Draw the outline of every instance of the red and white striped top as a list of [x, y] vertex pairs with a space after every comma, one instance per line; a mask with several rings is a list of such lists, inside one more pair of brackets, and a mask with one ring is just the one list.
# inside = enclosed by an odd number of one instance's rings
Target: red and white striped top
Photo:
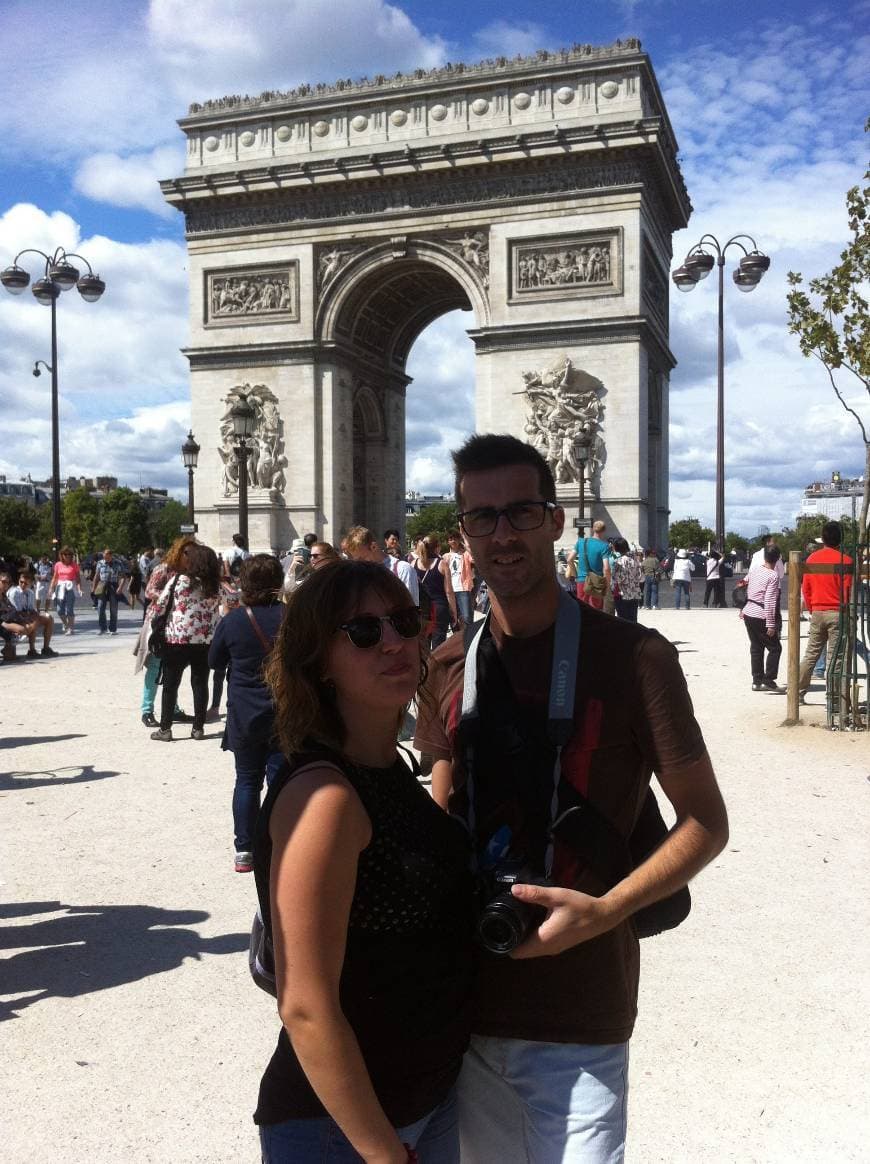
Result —
[[761, 565], [752, 567], [747, 576], [747, 601], [742, 611], [742, 617], [765, 618], [766, 628], [775, 628], [780, 596], [780, 580], [777, 571]]

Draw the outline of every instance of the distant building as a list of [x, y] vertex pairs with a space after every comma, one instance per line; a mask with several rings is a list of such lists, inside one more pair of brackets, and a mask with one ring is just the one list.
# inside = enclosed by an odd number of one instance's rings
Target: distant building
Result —
[[164, 508], [169, 501], [168, 490], [149, 487], [143, 487], [138, 490], [139, 496], [149, 510], [156, 510]]
[[424, 509], [434, 504], [454, 504], [455, 500], [452, 494], [444, 495], [425, 495], [413, 490], [408, 490], [405, 495], [405, 518], [416, 516]]
[[839, 472], [834, 471], [830, 483], [820, 482], [813, 483], [804, 491], [799, 518], [806, 518], [822, 516], [829, 520], [836, 520], [844, 516], [855, 517], [860, 511], [864, 488], [864, 478], [844, 479]]
[[0, 474], [0, 498], [6, 498], [24, 503], [32, 507], [36, 507], [46, 503], [50, 500], [50, 492], [43, 488], [42, 483], [34, 482], [28, 477], [19, 482], [7, 482], [5, 475]]

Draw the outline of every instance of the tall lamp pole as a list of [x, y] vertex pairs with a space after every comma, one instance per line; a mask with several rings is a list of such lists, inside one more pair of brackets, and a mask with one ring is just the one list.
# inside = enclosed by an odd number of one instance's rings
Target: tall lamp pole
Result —
[[[52, 480], [53, 553], [57, 561], [62, 538], [60, 486], [58, 367], [56, 310], [56, 304], [62, 292], [76, 286], [82, 298], [89, 302], [98, 301], [105, 289], [105, 284], [82, 256], [59, 247], [51, 256], [35, 248], [27, 248], [16, 255], [11, 266], [0, 272], [0, 281], [10, 294], [19, 295], [30, 285], [30, 274], [18, 265], [19, 258], [27, 254], [39, 255], [44, 261], [44, 274], [31, 286], [32, 293], [38, 302], [51, 307], [51, 362], [35, 361], [33, 376], [40, 376], [40, 364], [47, 368], [51, 376]], [[78, 260], [88, 266], [87, 274], [82, 275], [71, 259]]]
[[184, 464], [188, 471], [188, 521], [191, 526], [195, 525], [194, 490], [194, 472], [197, 467], [200, 446], [196, 443], [191, 429], [181, 449]]
[[585, 486], [586, 468], [589, 456], [589, 447], [587, 443], [579, 442], [575, 446], [575, 457], [580, 469], [579, 512], [579, 527], [585, 530], [584, 509], [585, 511]]
[[253, 435], [256, 416], [255, 411], [242, 394], [229, 412], [235, 438], [237, 442], [235, 450], [237, 459], [239, 496], [239, 531], [247, 548], [248, 542], [248, 465], [247, 460], [248, 452], [247, 441]]
[[[718, 267], [718, 341], [717, 364], [717, 427], [715, 525], [716, 548], [723, 553], [725, 540], [724, 485], [725, 463], [724, 448], [725, 438], [724, 413], [724, 276], [725, 254], [730, 246], [738, 247], [744, 254], [733, 274], [733, 279], [739, 290], [750, 293], [758, 284], [770, 265], [770, 258], [758, 250], [755, 240], [747, 234], [736, 234], [723, 245], [712, 234], [705, 234], [689, 252], [683, 264], [672, 273], [672, 280], [680, 291], [689, 292], [710, 273], [715, 263]], [[748, 249], [741, 240], [747, 240], [753, 249]]]

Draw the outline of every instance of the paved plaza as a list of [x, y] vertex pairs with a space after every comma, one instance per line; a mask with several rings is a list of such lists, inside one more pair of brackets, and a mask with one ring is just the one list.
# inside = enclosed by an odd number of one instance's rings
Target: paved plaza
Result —
[[[260, 1073], [279, 1031], [273, 1000], [253, 987], [246, 970], [247, 935], [255, 903], [253, 878], [232, 873], [231, 756], [220, 751], [221, 724], [207, 725], [206, 741], [192, 742], [184, 725], [172, 746], [154, 743], [140, 721], [141, 676], [134, 676], [132, 651], [139, 618], [122, 607], [119, 634], [99, 637], [89, 604], [81, 603], [76, 637], [56, 636], [60, 657], [0, 667], [3, 724], [0, 745], [0, 1090], [3, 1096], [3, 1158], [13, 1164], [194, 1164], [254, 1164], [260, 1154], [251, 1117]], [[865, 1161], [870, 1132], [867, 1115], [868, 893], [867, 799], [870, 794], [870, 735], [826, 732], [822, 690], [811, 692], [801, 727], [784, 728], [785, 695], [751, 692], [747, 640], [735, 610], [650, 611], [645, 617], [677, 645], [732, 819], [728, 848], [695, 883], [693, 915], [678, 932], [644, 942], [640, 1016], [632, 1047], [629, 1158], [630, 1163]], [[182, 706], [191, 709], [190, 689], [182, 686]]]

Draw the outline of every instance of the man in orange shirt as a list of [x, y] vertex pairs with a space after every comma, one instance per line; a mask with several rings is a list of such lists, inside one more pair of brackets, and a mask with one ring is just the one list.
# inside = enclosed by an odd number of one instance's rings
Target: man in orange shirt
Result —
[[[809, 690], [813, 669], [827, 643], [829, 662], [834, 659], [841, 606], [848, 605], [852, 581], [850, 574], [833, 573], [827, 574], [805, 574], [802, 583], [802, 592], [804, 603], [810, 615], [809, 637], [801, 664], [798, 688], [801, 703]], [[807, 560], [806, 565], [828, 564], [852, 565], [852, 558], [841, 553], [842, 527], [838, 521], [828, 521], [822, 529], [823, 548], [810, 555]]]

